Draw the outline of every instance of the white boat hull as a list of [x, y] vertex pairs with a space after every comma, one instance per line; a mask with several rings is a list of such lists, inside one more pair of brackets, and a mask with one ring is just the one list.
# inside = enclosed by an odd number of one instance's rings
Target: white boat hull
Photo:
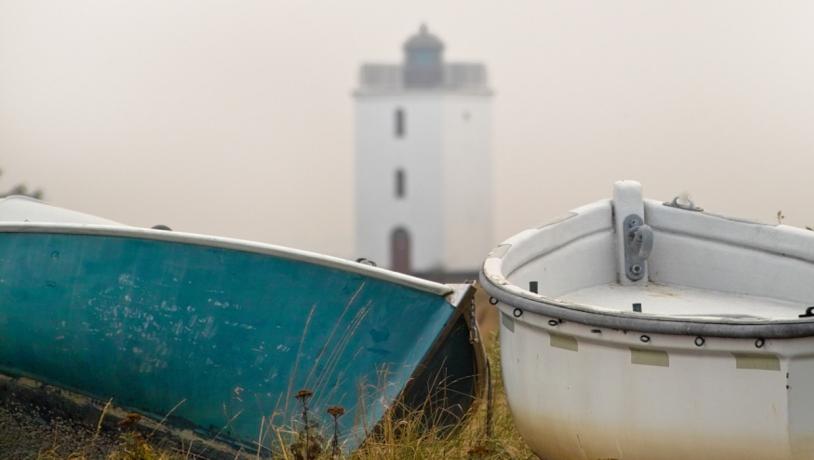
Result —
[[[501, 314], [500, 341], [504, 383], [516, 426], [534, 452], [544, 459], [643, 459], [814, 459], [814, 376], [814, 338], [766, 340], [760, 350], [751, 339], [708, 338], [698, 347], [694, 337], [602, 330], [575, 323], [548, 324], [556, 319], [528, 312], [515, 319], [513, 306], [499, 303]], [[641, 340], [642, 334], [651, 339], [646, 345]]]

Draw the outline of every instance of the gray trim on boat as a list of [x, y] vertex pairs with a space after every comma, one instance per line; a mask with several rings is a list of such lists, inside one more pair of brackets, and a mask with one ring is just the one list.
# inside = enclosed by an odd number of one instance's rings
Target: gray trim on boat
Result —
[[479, 275], [479, 282], [490, 296], [508, 305], [526, 311], [566, 321], [570, 321], [596, 327], [604, 327], [619, 330], [678, 335], [731, 338], [760, 338], [764, 339], [783, 338], [794, 338], [814, 336], [814, 320], [772, 320], [760, 321], [752, 319], [687, 319], [638, 313], [598, 311], [584, 305], [557, 305], [553, 300], [533, 299], [512, 292], [505, 287], [493, 282], [482, 269]]

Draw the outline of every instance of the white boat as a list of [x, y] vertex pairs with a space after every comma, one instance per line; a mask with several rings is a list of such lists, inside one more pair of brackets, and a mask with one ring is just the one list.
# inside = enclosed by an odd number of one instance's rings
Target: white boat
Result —
[[545, 459], [813, 459], [814, 451], [814, 232], [783, 225], [767, 225], [706, 213], [686, 199], [665, 202], [642, 199], [640, 184], [630, 181], [616, 182], [613, 199], [587, 205], [548, 225], [521, 232], [494, 249], [484, 262], [480, 281], [501, 312], [500, 338], [504, 384], [517, 428], [536, 454]]

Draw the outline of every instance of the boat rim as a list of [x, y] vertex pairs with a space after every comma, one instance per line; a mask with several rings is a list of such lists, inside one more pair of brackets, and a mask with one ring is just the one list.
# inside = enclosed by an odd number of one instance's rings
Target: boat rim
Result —
[[115, 225], [57, 223], [37, 222], [0, 222], [0, 233], [37, 233], [118, 237], [169, 242], [234, 250], [257, 254], [273, 256], [288, 260], [299, 261], [367, 276], [421, 291], [445, 297], [455, 293], [455, 287], [361, 263], [319, 253], [282, 246], [239, 239], [184, 232]]
[[557, 321], [570, 321], [594, 327], [604, 327], [617, 330], [664, 334], [708, 337], [769, 339], [776, 338], [796, 338], [814, 336], [814, 319], [792, 319], [766, 320], [713, 317], [679, 318], [675, 316], [640, 312], [635, 313], [608, 309], [588, 304], [567, 301], [523, 290], [509, 282], [502, 274], [494, 272], [492, 265], [499, 264], [509, 248], [505, 244], [500, 246], [486, 259], [479, 274], [479, 283], [491, 297], [489, 302], [495, 304], [500, 302], [520, 310], [515, 316], [519, 318], [526, 311], [553, 318]]

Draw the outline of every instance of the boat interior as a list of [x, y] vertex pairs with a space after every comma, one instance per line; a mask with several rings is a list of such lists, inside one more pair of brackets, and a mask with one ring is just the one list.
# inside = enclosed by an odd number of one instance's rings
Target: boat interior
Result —
[[525, 290], [527, 295], [601, 310], [632, 311], [675, 317], [776, 320], [800, 318], [814, 302], [814, 232], [784, 225], [770, 225], [729, 218], [704, 212], [688, 200], [667, 202], [642, 199], [640, 185], [630, 181], [616, 183], [613, 198], [578, 208], [562, 219], [535, 229], [527, 230], [508, 240], [496, 250], [502, 257], [500, 271], [509, 284]]

